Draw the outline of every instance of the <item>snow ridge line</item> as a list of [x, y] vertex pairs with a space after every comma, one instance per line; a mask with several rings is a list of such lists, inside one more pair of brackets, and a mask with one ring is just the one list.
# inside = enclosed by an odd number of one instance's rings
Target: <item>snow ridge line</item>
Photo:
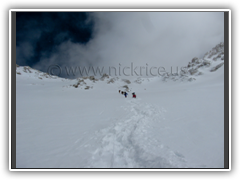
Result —
[[163, 114], [165, 110], [164, 109], [160, 110], [152, 105], [141, 102], [141, 99], [127, 100], [127, 105], [123, 108], [127, 114], [125, 118], [120, 119], [114, 124], [110, 127], [104, 129], [97, 133], [100, 138], [100, 147], [93, 152], [91, 160], [88, 167], [101, 168], [167, 168], [186, 167], [184, 156], [179, 153], [173, 152], [169, 148], [164, 146], [154, 135], [151, 131], [155, 128], [153, 124], [160, 123], [165, 120]]

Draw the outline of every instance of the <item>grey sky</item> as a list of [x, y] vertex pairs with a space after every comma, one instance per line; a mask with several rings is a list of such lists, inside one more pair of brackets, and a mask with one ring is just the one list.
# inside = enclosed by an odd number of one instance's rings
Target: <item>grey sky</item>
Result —
[[52, 64], [57, 64], [66, 60], [69, 66], [103, 66], [107, 68], [111, 66], [119, 67], [119, 63], [123, 66], [130, 66], [131, 62], [138, 66], [145, 66], [146, 62], [150, 66], [162, 66], [166, 68], [180, 66], [186, 66], [189, 61], [194, 57], [202, 57], [208, 51], [217, 44], [224, 41], [224, 12], [94, 12], [89, 18], [94, 20], [94, 27], [93, 38], [86, 44], [78, 44], [70, 41], [64, 42], [57, 47], [56, 53], [52, 54], [50, 58], [41, 60], [35, 67], [45, 66], [46, 67]]

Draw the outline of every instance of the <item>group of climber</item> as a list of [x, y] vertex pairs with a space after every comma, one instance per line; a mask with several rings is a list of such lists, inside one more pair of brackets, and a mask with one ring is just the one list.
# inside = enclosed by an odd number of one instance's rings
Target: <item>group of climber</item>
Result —
[[[125, 97], [126, 98], [128, 94], [127, 92], [119, 90], [119, 93], [123, 94]], [[136, 95], [133, 91], [132, 96], [132, 98], [136, 98]]]

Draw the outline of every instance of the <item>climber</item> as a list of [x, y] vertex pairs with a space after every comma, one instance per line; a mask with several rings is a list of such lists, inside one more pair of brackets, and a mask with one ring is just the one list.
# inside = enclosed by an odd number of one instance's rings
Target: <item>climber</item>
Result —
[[136, 99], [136, 94], [134, 93], [132, 93], [134, 99], [135, 97]]

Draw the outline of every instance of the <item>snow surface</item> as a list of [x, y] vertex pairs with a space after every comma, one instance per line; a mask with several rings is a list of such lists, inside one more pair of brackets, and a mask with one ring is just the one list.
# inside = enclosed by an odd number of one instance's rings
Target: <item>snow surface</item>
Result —
[[[214, 72], [209, 71], [213, 65], [219, 64], [220, 60], [208, 68], [202, 69], [205, 75], [195, 77], [195, 81], [162, 81], [159, 77], [147, 78], [142, 78], [140, 84], [132, 81], [129, 85], [117, 77], [113, 83], [108, 83], [110, 78], [96, 81], [85, 79], [86, 84], [75, 89], [72, 85], [78, 81], [49, 76], [45, 74], [32, 69], [30, 74], [22, 67], [17, 67], [17, 93], [16, 106], [17, 110], [16, 125], [16, 168], [23, 168], [224, 168], [224, 65]], [[117, 91], [124, 90], [123, 85], [128, 85], [130, 91], [127, 99]], [[136, 92], [136, 100], [131, 97], [131, 92]], [[89, 90], [85, 90], [86, 85], [90, 86]]]

